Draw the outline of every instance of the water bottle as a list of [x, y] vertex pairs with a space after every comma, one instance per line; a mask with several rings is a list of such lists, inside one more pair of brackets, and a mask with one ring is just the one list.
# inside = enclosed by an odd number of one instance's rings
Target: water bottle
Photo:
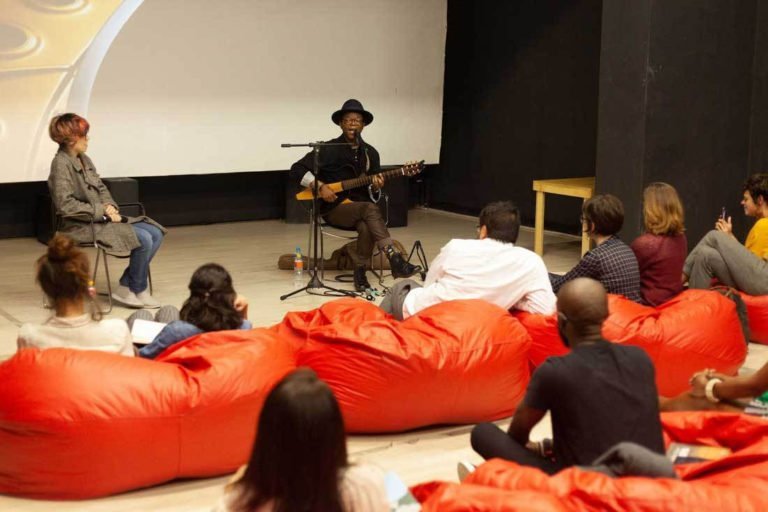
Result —
[[294, 261], [294, 288], [298, 289], [299, 288], [303, 287], [304, 283], [303, 275], [304, 265], [303, 260], [300, 248], [297, 245], [296, 249]]

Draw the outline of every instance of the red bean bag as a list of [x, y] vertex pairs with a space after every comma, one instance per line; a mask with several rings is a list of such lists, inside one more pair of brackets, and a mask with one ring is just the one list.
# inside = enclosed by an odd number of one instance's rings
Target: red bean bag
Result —
[[[744, 362], [747, 348], [733, 301], [716, 292], [704, 290], [688, 290], [656, 308], [641, 305], [616, 295], [609, 295], [609, 315], [603, 326], [603, 335], [609, 341], [639, 346], [645, 349], [655, 365], [658, 391], [662, 396], [674, 396], [689, 388], [688, 380], [694, 372], [706, 368], [713, 368], [725, 374], [735, 374]], [[558, 336], [556, 315], [547, 316], [516, 312], [515, 316], [528, 331], [532, 339], [530, 359], [532, 365], [537, 366], [551, 355], [562, 355], [568, 351]]]
[[50, 499], [81, 499], [102, 496], [183, 477], [203, 477], [228, 473], [247, 461], [252, 447], [257, 417], [270, 387], [295, 367], [295, 352], [267, 329], [201, 334], [171, 348], [154, 361], [99, 352], [64, 349], [23, 350], [0, 366], [0, 493]]
[[698, 510], [756, 512], [765, 510], [768, 502], [768, 423], [763, 419], [732, 413], [662, 413], [662, 422], [667, 440], [730, 447], [735, 453], [717, 461], [682, 465], [675, 467], [681, 480], [631, 477], [613, 479], [602, 474], [570, 468], [550, 477], [539, 470], [496, 459], [484, 463], [461, 484], [425, 485], [414, 489], [416, 495], [424, 499], [422, 511], [506, 511], [519, 510], [558, 511], [629, 510], [639, 512], [689, 510]]
[[523, 396], [529, 379], [528, 354], [531, 339], [518, 321], [501, 308], [480, 300], [451, 301], [431, 307], [400, 323], [373, 304], [353, 299], [341, 299], [327, 303], [314, 311], [288, 314], [278, 329], [282, 336], [299, 345], [297, 365], [311, 367], [333, 390], [341, 406], [347, 430], [351, 432], [394, 432], [433, 424], [456, 423], [472, 423], [510, 416]]
[[751, 341], [763, 344], [768, 344], [768, 295], [756, 296], [748, 295], [742, 292], [739, 292], [746, 306], [750, 329]]

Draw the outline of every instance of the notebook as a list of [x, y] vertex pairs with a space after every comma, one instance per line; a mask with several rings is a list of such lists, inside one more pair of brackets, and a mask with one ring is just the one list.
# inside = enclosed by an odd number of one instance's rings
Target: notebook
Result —
[[718, 460], [732, 453], [731, 449], [724, 447], [687, 444], [672, 442], [667, 451], [667, 457], [671, 460], [673, 464], [682, 464]]
[[131, 334], [133, 339], [133, 343], [139, 345], [146, 345], [152, 342], [153, 340], [167, 324], [163, 323], [141, 319], [136, 319], [133, 323]]

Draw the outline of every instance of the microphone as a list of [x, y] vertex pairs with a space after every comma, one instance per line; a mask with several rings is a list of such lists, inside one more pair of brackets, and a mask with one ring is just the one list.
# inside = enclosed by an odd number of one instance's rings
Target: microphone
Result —
[[362, 144], [362, 140], [360, 134], [360, 130], [355, 130], [355, 142], [357, 146], [361, 146]]

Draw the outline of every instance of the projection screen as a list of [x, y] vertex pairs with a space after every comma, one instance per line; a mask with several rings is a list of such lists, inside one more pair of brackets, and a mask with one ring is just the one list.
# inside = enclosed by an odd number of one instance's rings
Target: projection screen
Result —
[[0, 150], [4, 163], [1, 182], [46, 180], [56, 146], [47, 136], [47, 121], [58, 112], [73, 111], [84, 115], [91, 123], [89, 152], [103, 176], [143, 176], [258, 171], [286, 169], [304, 153], [300, 150], [279, 148], [281, 142], [305, 142], [333, 138], [339, 133], [329, 117], [348, 98], [358, 98], [376, 117], [362, 135], [380, 150], [383, 165], [416, 159], [437, 162], [440, 148], [446, 16], [446, 0], [221, 0], [0, 0]]

